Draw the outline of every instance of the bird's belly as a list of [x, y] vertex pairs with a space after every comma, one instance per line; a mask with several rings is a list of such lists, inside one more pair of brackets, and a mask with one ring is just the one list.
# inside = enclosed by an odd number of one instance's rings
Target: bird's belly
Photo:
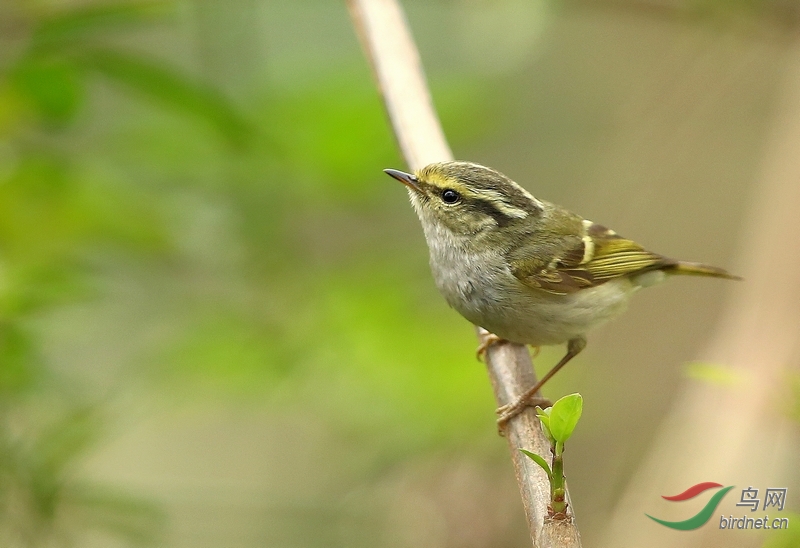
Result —
[[557, 295], [529, 290], [534, 294], [528, 299], [521, 299], [499, 316], [492, 326], [486, 328], [499, 336], [514, 341], [536, 346], [562, 343], [579, 336], [585, 335], [591, 329], [607, 321], [625, 310], [630, 294], [635, 290], [628, 279], [610, 281], [597, 287], [585, 289], [571, 295]]
[[508, 283], [499, 283], [496, 277], [493, 283], [482, 283], [469, 277], [461, 278], [455, 291], [440, 288], [451, 306], [470, 321], [507, 340], [537, 346], [563, 343], [573, 338], [584, 335], [591, 329], [621, 313], [625, 309], [630, 296], [637, 288], [628, 278], [614, 279], [596, 287], [584, 289], [570, 295], [556, 295], [524, 286], [513, 277], [499, 276]]

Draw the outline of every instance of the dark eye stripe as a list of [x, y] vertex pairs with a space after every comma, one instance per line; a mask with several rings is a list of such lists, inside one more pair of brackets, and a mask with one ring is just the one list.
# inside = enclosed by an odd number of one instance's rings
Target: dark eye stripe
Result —
[[492, 217], [497, 222], [498, 226], [503, 227], [507, 225], [515, 219], [505, 214], [501, 211], [492, 203], [482, 199], [476, 198], [471, 201], [475, 208], [483, 213]]

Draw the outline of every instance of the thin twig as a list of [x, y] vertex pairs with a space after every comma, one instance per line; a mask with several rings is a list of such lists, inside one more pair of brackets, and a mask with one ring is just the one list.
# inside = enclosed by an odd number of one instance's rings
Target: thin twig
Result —
[[[363, 47], [368, 56], [397, 140], [408, 166], [415, 170], [433, 162], [449, 160], [453, 158], [432, 103], [416, 47], [401, 8], [396, 0], [347, 0], [350, 13]], [[570, 506], [570, 520], [555, 522], [547, 518], [550, 487], [546, 474], [532, 461], [520, 454], [519, 449], [523, 448], [549, 458], [550, 445], [533, 410], [529, 409], [508, 423], [505, 431], [534, 547], [580, 547], [579, 535], [572, 519]], [[488, 371], [498, 405], [509, 403], [535, 383], [536, 379], [529, 353], [523, 345], [507, 343], [492, 345], [485, 354]], [[481, 341], [487, 332], [478, 328], [478, 336]]]

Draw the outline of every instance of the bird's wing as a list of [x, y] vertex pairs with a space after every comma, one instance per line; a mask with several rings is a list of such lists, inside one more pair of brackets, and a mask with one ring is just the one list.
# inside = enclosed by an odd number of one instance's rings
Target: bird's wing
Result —
[[551, 293], [563, 295], [576, 292], [582, 289], [597, 286], [612, 279], [650, 270], [674, 266], [676, 262], [660, 255], [647, 251], [637, 243], [619, 236], [613, 231], [589, 221], [582, 221], [583, 236], [571, 235], [560, 238], [544, 238], [551, 243], [544, 247], [539, 238], [531, 238], [529, 242], [511, 251], [508, 257], [512, 272], [524, 285]]

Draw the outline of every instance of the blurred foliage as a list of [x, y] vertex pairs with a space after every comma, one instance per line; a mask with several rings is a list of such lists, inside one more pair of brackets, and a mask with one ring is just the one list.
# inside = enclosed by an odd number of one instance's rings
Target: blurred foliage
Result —
[[[147, 56], [117, 50], [102, 41], [104, 36], [161, 19], [171, 10], [173, 3], [104, 4], [62, 8], [58, 10], [31, 10], [13, 23], [30, 28], [22, 54], [6, 68], [6, 77], [10, 85], [8, 102], [28, 106], [28, 113], [45, 126], [58, 127], [72, 122], [86, 99], [88, 80], [98, 74], [160, 100], [171, 106], [205, 119], [234, 143], [242, 145], [252, 131], [245, 120], [214, 87], [202, 84]], [[18, 112], [22, 118], [26, 113]]]
[[[371, 467], [391, 466], [418, 447], [446, 445], [487, 422], [475, 410], [457, 426], [448, 415], [465, 405], [465, 392], [488, 404], [490, 394], [469, 379], [483, 377], [479, 368], [465, 369], [456, 356], [470, 358], [471, 332], [434, 347], [422, 343], [441, 319], [435, 315], [407, 325], [433, 293], [420, 294], [413, 280], [427, 267], [418, 260], [405, 271], [392, 271], [392, 245], [368, 257], [359, 242], [336, 235], [345, 226], [388, 234], [397, 227], [382, 225], [384, 195], [403, 196], [394, 186], [373, 184], [380, 167], [400, 164], [374, 89], [362, 62], [315, 75], [314, 86], [270, 87], [245, 110], [197, 67], [137, 45], [136, 35], [173, 28], [187, 6], [169, 2], [18, 3], [0, 5], [3, 29], [0, 71], [0, 513], [0, 545], [13, 547], [81, 545], [97, 531], [127, 545], [161, 544], [165, 538], [166, 516], [157, 503], [88, 480], [82, 468], [123, 415], [138, 406], [114, 410], [126, 391], [121, 384], [133, 380], [137, 401], [163, 397], [178, 405], [200, 401], [289, 404], [296, 399], [316, 402], [309, 408], [347, 436], [365, 438], [384, 431]], [[101, 372], [86, 350], [71, 357], [51, 354], [47, 335], [59, 316], [88, 305], [100, 324], [114, 323], [102, 311], [106, 303], [125, 302], [118, 288], [133, 288], [133, 302], [151, 307], [140, 325], [132, 316], [121, 318], [121, 330], [163, 326], [163, 333], [137, 351], [141, 357]], [[490, 114], [461, 124], [461, 113], [479, 100], [485, 89], [472, 80], [450, 79], [439, 83], [442, 117], [452, 122], [456, 141], [490, 127]], [[95, 329], [71, 323], [71, 338]], [[132, 336], [119, 332], [108, 341], [113, 348]], [[345, 216], [343, 205], [360, 213]], [[386, 424], [403, 425], [386, 433]], [[89, 346], [103, 347], [95, 336]]]
[[800, 522], [800, 514], [793, 512], [786, 512], [779, 515], [780, 518], [787, 518], [789, 525], [787, 529], [771, 531], [763, 545], [763, 548], [792, 548], [800, 545], [800, 531], [795, 527], [791, 527], [791, 524]]
[[[147, 546], [160, 542], [164, 525], [164, 514], [151, 503], [75, 477], [76, 466], [103, 431], [103, 419], [96, 408], [83, 405], [79, 401], [63, 402], [57, 415], [51, 390], [47, 402], [29, 400], [25, 406], [4, 406], [0, 453], [0, 542], [4, 546], [75, 546], [85, 541], [87, 531], [103, 532], [130, 545]], [[51, 411], [46, 418], [41, 415], [43, 410]]]
[[687, 378], [720, 386], [725, 386], [729, 387], [743, 384], [744, 380], [742, 374], [732, 370], [731, 368], [719, 364], [699, 362], [691, 362], [684, 365], [684, 374]]
[[76, 470], [103, 435], [108, 413], [101, 397], [59, 373], [44, 355], [36, 321], [59, 307], [100, 296], [93, 278], [98, 250], [112, 250], [157, 258], [171, 249], [163, 217], [135, 188], [89, 168], [92, 152], [75, 148], [72, 143], [83, 112], [90, 108], [92, 86], [100, 77], [132, 88], [205, 121], [230, 143], [240, 148], [249, 141], [253, 129], [216, 89], [143, 54], [116, 49], [105, 42], [103, 37], [159, 21], [173, 9], [169, 3], [125, 3], [48, 7], [21, 2], [2, 6], [4, 55], [0, 69], [0, 402], [0, 543], [4, 546], [69, 546], [81, 543], [88, 531], [102, 531], [132, 545], [151, 545], [161, 541], [165, 517], [154, 504], [81, 479]]

